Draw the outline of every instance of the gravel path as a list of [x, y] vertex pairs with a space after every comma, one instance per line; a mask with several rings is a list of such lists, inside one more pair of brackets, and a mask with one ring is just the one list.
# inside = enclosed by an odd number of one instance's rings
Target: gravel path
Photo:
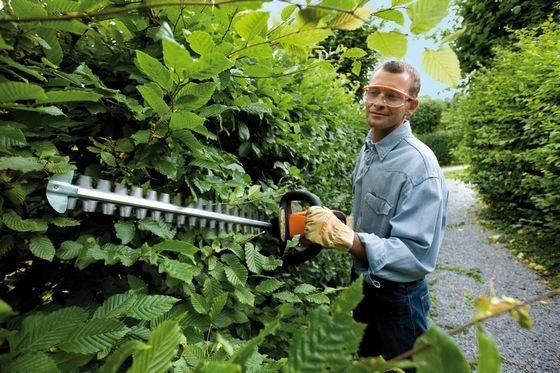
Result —
[[[538, 274], [521, 263], [500, 244], [491, 244], [489, 238], [496, 233], [485, 230], [476, 223], [476, 213], [479, 207], [476, 193], [468, 186], [460, 182], [448, 179], [450, 194], [448, 227], [438, 261], [438, 269], [428, 277], [432, 294], [432, 320], [439, 326], [448, 331], [471, 320], [474, 313], [473, 303], [481, 291], [489, 296], [489, 284], [493, 280], [496, 296], [506, 295], [522, 300], [526, 300], [548, 290]], [[534, 323], [531, 330], [522, 329], [512, 318], [507, 315], [488, 320], [483, 327], [486, 333], [493, 336], [502, 355], [502, 372], [560, 372], [560, 296], [533, 305], [528, 309]], [[454, 337], [464, 352], [468, 361], [476, 362], [477, 351], [475, 329], [471, 328]]]

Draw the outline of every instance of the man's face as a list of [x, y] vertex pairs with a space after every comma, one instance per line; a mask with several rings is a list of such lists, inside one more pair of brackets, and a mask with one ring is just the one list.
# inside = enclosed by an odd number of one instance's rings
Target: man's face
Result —
[[[418, 100], [405, 100], [404, 105], [397, 107], [390, 107], [384, 101], [384, 92], [391, 91], [383, 89], [377, 97], [365, 100], [365, 111], [366, 119], [369, 125], [373, 130], [373, 140], [377, 142], [386, 136], [403, 123], [406, 116], [410, 116], [416, 109], [418, 105]], [[369, 85], [379, 85], [393, 88], [399, 91], [408, 93], [411, 84], [411, 80], [407, 72], [398, 74], [390, 73], [380, 69], [371, 77]]]

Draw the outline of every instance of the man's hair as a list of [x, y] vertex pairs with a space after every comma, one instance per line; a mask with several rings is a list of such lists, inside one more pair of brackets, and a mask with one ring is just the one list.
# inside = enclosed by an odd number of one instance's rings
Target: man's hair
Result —
[[420, 91], [421, 85], [420, 76], [417, 70], [411, 65], [403, 61], [391, 60], [384, 63], [375, 70], [376, 71], [381, 69], [387, 72], [397, 74], [406, 73], [410, 76], [412, 81], [409, 90], [409, 94], [413, 97], [417, 97]]

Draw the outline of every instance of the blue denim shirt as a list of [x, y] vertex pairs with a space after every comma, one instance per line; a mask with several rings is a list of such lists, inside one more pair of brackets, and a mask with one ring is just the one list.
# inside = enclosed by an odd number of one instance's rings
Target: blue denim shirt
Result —
[[443, 175], [436, 158], [432, 151], [412, 134], [409, 122], [406, 121], [378, 143], [372, 143], [371, 130], [360, 152], [352, 178], [353, 182], [353, 206], [352, 213], [355, 223], [354, 228], [365, 249], [367, 262], [354, 257], [354, 266], [357, 273], [363, 275], [367, 282], [372, 283], [371, 275], [398, 282], [408, 282], [420, 279], [435, 268], [437, 256], [444, 233], [447, 217], [448, 190]]

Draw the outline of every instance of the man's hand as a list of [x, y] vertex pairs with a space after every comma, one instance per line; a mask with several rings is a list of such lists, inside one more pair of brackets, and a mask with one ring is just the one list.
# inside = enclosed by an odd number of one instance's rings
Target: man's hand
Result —
[[352, 247], [354, 239], [354, 231], [337, 218], [330, 209], [317, 206], [313, 206], [308, 209], [306, 215], [306, 220], [304, 232], [305, 238], [312, 242], [328, 248], [334, 248], [339, 250], [346, 251]]

